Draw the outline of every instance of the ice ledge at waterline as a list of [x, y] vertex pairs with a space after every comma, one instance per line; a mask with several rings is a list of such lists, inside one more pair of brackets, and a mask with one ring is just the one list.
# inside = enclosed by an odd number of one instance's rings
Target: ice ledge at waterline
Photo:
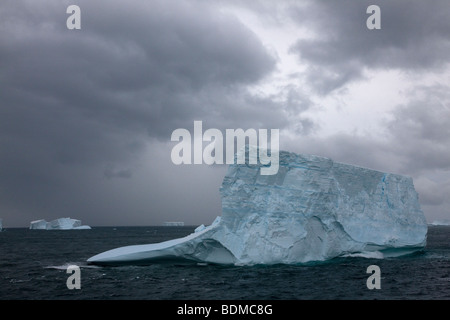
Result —
[[209, 227], [199, 226], [194, 233], [182, 238], [155, 244], [128, 246], [104, 252], [88, 259], [88, 263], [103, 264], [143, 263], [168, 259], [183, 259], [201, 262], [244, 265], [285, 263], [291, 264], [325, 260], [340, 256], [364, 255], [381, 257], [406, 253], [422, 248], [426, 245], [427, 225], [411, 178], [335, 162], [330, 159], [311, 155], [302, 155], [281, 151], [279, 155], [279, 170], [276, 175], [268, 176], [260, 175], [260, 165], [230, 165], [220, 190], [222, 198], [222, 214]]

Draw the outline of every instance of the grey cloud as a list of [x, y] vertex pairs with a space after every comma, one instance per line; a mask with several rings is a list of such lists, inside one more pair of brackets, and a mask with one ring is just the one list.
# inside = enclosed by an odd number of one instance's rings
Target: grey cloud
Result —
[[397, 106], [392, 113], [392, 119], [383, 125], [388, 136], [367, 136], [359, 134], [341, 133], [334, 134], [328, 137], [309, 137], [299, 138], [294, 141], [285, 141], [283, 148], [302, 153], [308, 153], [332, 158], [336, 161], [357, 165], [387, 172], [402, 174], [413, 177], [423, 209], [429, 219], [448, 218], [450, 204], [448, 196], [450, 189], [450, 129], [447, 122], [450, 117], [450, 95], [446, 86], [439, 84], [432, 86], [414, 86], [408, 93], [409, 100], [404, 104]]
[[420, 200], [422, 204], [429, 206], [441, 206], [448, 202], [449, 202], [448, 195], [450, 191], [450, 179], [445, 182], [433, 180], [423, 176], [420, 176], [415, 182], [416, 188], [420, 195]]
[[450, 14], [450, 8], [446, 0], [437, 0], [424, 2], [400, 0], [394, 1], [385, 1], [381, 0], [376, 3], [381, 9], [381, 30], [367, 30], [366, 25], [366, 20], [369, 16], [366, 12], [367, 7], [374, 3], [370, 1], [320, 1], [307, 1], [307, 5], [300, 7], [293, 4], [290, 8], [293, 18], [299, 25], [309, 28], [316, 36], [311, 39], [300, 39], [291, 47], [291, 52], [297, 54], [301, 60], [310, 66], [306, 76], [314, 88], [320, 93], [325, 94], [339, 88], [352, 81], [360, 79], [364, 76], [364, 69], [388, 69], [393, 68], [418, 72], [431, 69], [438, 70], [450, 61], [448, 53], [450, 48], [450, 23], [447, 18]]
[[[0, 5], [0, 26], [2, 33], [0, 40], [0, 80], [2, 87], [0, 94], [1, 107], [0, 128], [0, 189], [5, 190], [0, 197], [1, 207], [8, 214], [21, 213], [16, 221], [33, 214], [39, 218], [46, 214], [56, 216], [68, 211], [86, 215], [95, 208], [106, 217], [119, 214], [118, 196], [113, 202], [118, 205], [107, 209], [103, 202], [109, 202], [115, 191], [114, 186], [134, 181], [142, 170], [146, 149], [155, 145], [153, 140], [170, 141], [170, 133], [177, 128], [190, 128], [195, 120], [204, 120], [206, 126], [220, 128], [274, 128], [286, 126], [289, 120], [279, 109], [284, 107], [274, 101], [252, 95], [246, 88], [267, 76], [274, 70], [276, 61], [268, 52], [256, 35], [234, 17], [223, 13], [211, 3], [199, 1], [116, 1], [76, 1], [81, 9], [81, 30], [67, 30], [66, 25], [68, 3], [56, 1], [25, 2], [5, 0]], [[138, 205], [130, 200], [136, 189], [131, 184], [122, 197], [138, 212]], [[161, 163], [153, 162], [153, 166], [162, 168], [169, 159], [160, 159]], [[156, 184], [151, 184], [149, 192], [160, 190]], [[139, 204], [146, 207], [149, 202], [142, 197]], [[111, 184], [102, 187], [101, 179]], [[100, 186], [91, 190], [86, 186]]]
[[370, 137], [354, 134], [342, 133], [338, 133], [328, 137], [302, 137], [290, 141], [286, 139], [283, 144], [283, 148], [294, 152], [312, 154], [331, 158], [335, 161], [370, 168], [376, 170], [388, 172], [399, 173], [400, 169], [397, 161], [399, 156], [395, 154], [389, 153], [389, 149], [384, 142], [376, 140]]
[[[240, 87], [258, 80], [273, 69], [274, 62], [256, 37], [235, 19], [196, 2], [180, 2], [154, 1], [151, 5], [138, 2], [111, 6], [109, 2], [82, 2], [78, 3], [82, 9], [82, 30], [73, 32], [65, 29], [65, 6], [49, 2], [29, 5], [19, 2], [3, 4], [2, 19], [6, 31], [2, 38], [2, 77], [5, 90], [1, 93], [9, 118], [1, 127], [11, 135], [19, 135], [60, 146], [68, 153], [67, 149], [86, 148], [73, 153], [90, 155], [90, 145], [109, 139], [127, 139], [130, 132], [136, 133], [136, 139], [143, 133], [167, 139], [173, 129], [191, 123], [194, 119], [214, 117], [217, 113], [227, 119], [227, 110], [222, 102], [231, 91], [244, 104], [236, 107], [246, 109], [246, 104], [259, 103]], [[41, 9], [48, 4], [48, 11]]]
[[[5, 0], [0, 3], [0, 82], [2, 86], [0, 93], [0, 217], [22, 224], [36, 218], [56, 218], [62, 214], [82, 218], [83, 222], [94, 224], [158, 223], [165, 217], [174, 219], [182, 213], [189, 223], [204, 223], [220, 212], [220, 200], [217, 192], [224, 167], [174, 166], [170, 161], [170, 133], [177, 128], [192, 129], [194, 120], [203, 120], [204, 128], [283, 128], [296, 135], [296, 141], [281, 140], [282, 148], [332, 157], [336, 160], [381, 170], [408, 174], [417, 178], [418, 189], [423, 190], [423, 198], [427, 206], [439, 211], [449, 205], [443, 193], [434, 193], [437, 184], [445, 185], [445, 175], [430, 182], [422, 178], [431, 172], [448, 169], [450, 158], [448, 151], [448, 95], [444, 86], [415, 88], [408, 103], [397, 108], [390, 123], [385, 125], [391, 139], [385, 141], [363, 136], [339, 134], [324, 139], [310, 136], [318, 126], [304, 114], [313, 109], [316, 103], [305, 88], [290, 84], [272, 96], [250, 94], [248, 88], [276, 71], [276, 58], [271, 56], [256, 35], [235, 18], [220, 11], [216, 2], [194, 1], [77, 1], [82, 10], [82, 30], [69, 32], [65, 26], [67, 2], [49, 1], [32, 2]], [[449, 31], [448, 10], [443, 1], [431, 1], [410, 6], [404, 1], [379, 1], [382, 11], [382, 32], [368, 32], [365, 28], [367, 2], [306, 1], [302, 3], [287, 1], [276, 14], [273, 23], [278, 23], [287, 12], [299, 23], [317, 33], [317, 38], [299, 41], [290, 49], [309, 65], [305, 75], [312, 88], [324, 94], [362, 77], [364, 68], [396, 68], [407, 71], [438, 70], [448, 62]], [[250, 5], [236, 0], [234, 4], [264, 13], [270, 21], [272, 6], [262, 2]]]
[[[15, 29], [10, 29], [11, 34], [6, 34], [4, 39], [20, 39], [12, 46], [5, 40], [4, 49], [11, 54], [6, 56], [3, 77], [8, 79], [7, 84], [17, 90], [31, 92], [39, 98], [50, 97], [62, 108], [70, 108], [86, 116], [117, 128], [132, 126], [134, 130], [141, 130], [144, 126], [151, 135], [167, 137], [173, 127], [198, 117], [207, 117], [216, 110], [216, 105], [226, 93], [214, 88], [226, 87], [243, 93], [239, 86], [257, 81], [273, 69], [275, 61], [265, 51], [258, 39], [237, 20], [194, 2], [152, 2], [151, 6], [138, 3], [109, 8], [106, 2], [81, 2], [83, 17], [82, 30], [73, 32], [58, 28], [60, 21], [54, 11], [41, 17], [41, 22], [51, 26], [48, 33], [39, 33], [30, 37], [17, 37], [14, 30], [24, 30], [32, 34], [36, 26], [30, 26], [26, 16], [18, 17]], [[220, 96], [210, 95], [212, 91]]]
[[303, 88], [293, 84], [289, 84], [282, 88], [279, 91], [274, 98], [277, 101], [283, 106], [283, 110], [277, 110], [284, 113], [289, 121], [286, 125], [279, 127], [281, 128], [285, 128], [298, 135], [311, 135], [319, 127], [316, 123], [303, 114], [307, 111], [311, 111], [317, 107], [315, 103], [305, 91]]
[[108, 179], [115, 178], [131, 178], [132, 174], [131, 169], [115, 169], [113, 165], [109, 165], [105, 168], [104, 172], [104, 176]]
[[443, 85], [436, 85], [432, 87], [418, 87], [411, 91], [412, 98], [408, 104], [398, 107], [394, 113], [394, 118], [388, 125], [389, 131], [392, 137], [392, 144], [397, 152], [402, 154], [405, 167], [414, 172], [419, 172], [432, 169], [439, 170], [450, 170], [450, 129], [448, 125], [448, 120], [450, 117], [450, 97], [447, 87]]
[[[194, 120], [203, 120], [204, 128], [267, 128], [295, 128], [298, 133], [307, 134], [313, 130], [315, 124], [301, 115], [312, 105], [299, 88], [292, 89], [290, 95], [259, 96], [251, 93], [247, 88], [270, 76], [276, 67], [276, 59], [266, 49], [258, 37], [236, 18], [219, 10], [218, 2], [190, 1], [76, 1], [81, 9], [81, 30], [67, 30], [66, 25], [68, 2], [50, 1], [31, 2], [6, 0], [0, 4], [0, 80], [1, 84], [0, 151], [0, 213], [4, 219], [23, 225], [32, 219], [42, 218], [51, 219], [64, 215], [82, 218], [88, 224], [139, 223], [139, 217], [150, 213], [149, 223], [156, 222], [168, 211], [179, 213], [184, 211], [192, 217], [209, 215], [207, 207], [221, 206], [215, 189], [210, 187], [212, 180], [217, 185], [216, 171], [200, 171], [189, 167], [176, 178], [167, 173], [174, 170], [169, 157], [147, 158], [149, 148], [170, 155], [170, 146], [159, 147], [170, 140], [171, 132], [177, 128], [192, 129]], [[188, 194], [201, 200], [188, 210]], [[192, 175], [194, 171], [206, 175], [202, 180]], [[197, 181], [198, 192], [191, 189], [192, 179]], [[172, 201], [171, 194], [179, 198]], [[150, 183], [142, 181], [144, 176]]]
[[418, 86], [411, 89], [408, 102], [395, 108], [391, 113], [392, 119], [382, 125], [387, 133], [387, 137], [369, 136], [357, 134], [337, 133], [325, 138], [309, 137], [302, 139], [302, 143], [293, 148], [300, 152], [302, 148], [318, 155], [329, 156], [338, 161], [348, 162], [380, 170], [418, 176], [428, 171], [450, 171], [450, 128], [447, 123], [450, 118], [450, 95], [445, 85], [436, 85], [431, 87]]

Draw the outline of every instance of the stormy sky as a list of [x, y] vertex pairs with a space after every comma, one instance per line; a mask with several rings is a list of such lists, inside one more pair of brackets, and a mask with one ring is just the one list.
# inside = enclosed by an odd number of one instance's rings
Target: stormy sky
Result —
[[[204, 128], [280, 129], [280, 146], [284, 150], [330, 157], [334, 160], [413, 177], [422, 208], [429, 222], [450, 218], [450, 67], [450, 7], [447, 0], [414, 1], [304, 0], [293, 1], [183, 0], [118, 1], [2, 0], [0, 4], [0, 215], [5, 227], [27, 227], [32, 220], [72, 217], [92, 226], [158, 225], [166, 221], [183, 221], [187, 224], [210, 224], [221, 212], [219, 189], [227, 165], [174, 165], [171, 160], [171, 133], [179, 127], [193, 131], [193, 121], [202, 120]], [[366, 8], [373, 3], [381, 7], [381, 30], [368, 30]], [[81, 30], [69, 30], [66, 25], [68, 5], [77, 4], [81, 10]]]

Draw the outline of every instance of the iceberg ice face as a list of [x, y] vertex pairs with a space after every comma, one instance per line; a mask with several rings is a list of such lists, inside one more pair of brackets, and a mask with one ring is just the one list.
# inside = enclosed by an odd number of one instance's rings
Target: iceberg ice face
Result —
[[274, 175], [260, 175], [261, 165], [230, 165], [220, 189], [222, 200], [222, 216], [210, 226], [197, 228], [195, 232], [187, 237], [157, 244], [125, 247], [105, 252], [89, 259], [90, 263], [104, 263], [148, 261], [168, 257], [217, 263], [229, 263], [246, 265], [283, 263], [290, 264], [324, 260], [336, 257], [362, 253], [369, 256], [371, 252], [377, 256], [392, 255], [422, 248], [426, 245], [427, 225], [411, 178], [335, 162], [330, 159], [309, 155], [301, 155], [280, 151], [278, 173]]
[[73, 229], [81, 226], [81, 221], [76, 219], [66, 218], [59, 218], [49, 222], [47, 226], [47, 229], [66, 230]]
[[40, 219], [42, 220], [38, 220], [32, 221], [31, 220], [30, 225], [29, 229], [36, 230], [47, 230], [47, 226], [48, 222], [46, 220]]
[[404, 248], [421, 248], [426, 244], [427, 225], [411, 178], [335, 162], [330, 159], [321, 157], [280, 152], [280, 168], [278, 174], [271, 176], [258, 175], [258, 166], [230, 166], [221, 188], [224, 227], [230, 230], [223, 245], [231, 244], [231, 250], [238, 260], [244, 263], [294, 263], [329, 259], [346, 253]]
[[30, 229], [49, 230], [70, 230], [74, 229], [78, 230], [85, 229], [91, 229], [90, 226], [82, 225], [80, 220], [68, 218], [59, 218], [48, 222], [45, 220], [40, 220], [32, 221], [30, 224]]

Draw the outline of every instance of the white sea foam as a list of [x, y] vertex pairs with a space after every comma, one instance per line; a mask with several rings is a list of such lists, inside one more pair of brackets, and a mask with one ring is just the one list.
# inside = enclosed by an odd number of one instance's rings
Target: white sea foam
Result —
[[66, 271], [69, 266], [75, 265], [81, 268], [100, 268], [99, 266], [93, 265], [87, 265], [86, 262], [82, 261], [84, 262], [72, 262], [66, 263], [62, 265], [52, 265], [46, 266], [43, 268], [48, 269], [62, 270]]
[[367, 252], [362, 252], [354, 253], [343, 255], [343, 257], [358, 257], [376, 259], [383, 259], [384, 257], [383, 253], [379, 251], [365, 251]]

